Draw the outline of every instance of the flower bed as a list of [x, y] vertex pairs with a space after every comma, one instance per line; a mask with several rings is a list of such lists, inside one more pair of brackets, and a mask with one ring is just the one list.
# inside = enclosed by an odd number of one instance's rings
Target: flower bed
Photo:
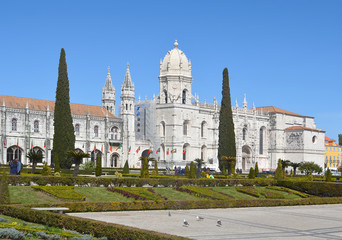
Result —
[[73, 186], [33, 186], [32, 188], [36, 190], [42, 191], [54, 196], [58, 198], [64, 199], [81, 200], [85, 200], [86, 198], [85, 196], [75, 191]]
[[233, 197], [227, 194], [215, 191], [213, 189], [206, 187], [187, 186], [182, 186], [180, 187], [174, 188], [179, 191], [186, 192], [188, 193], [196, 196], [199, 197], [209, 198], [213, 200], [225, 200], [229, 198], [233, 198]]
[[285, 192], [291, 194], [293, 194], [299, 196], [303, 198], [307, 198], [312, 196], [311, 195], [304, 193], [298, 191], [283, 187], [275, 186], [268, 186], [265, 188], [270, 189], [271, 189]]
[[259, 192], [258, 191], [255, 187], [251, 186], [245, 186], [243, 187], [240, 186], [236, 187], [236, 190], [243, 193], [259, 198], [260, 196]]
[[260, 193], [263, 195], [267, 198], [276, 199], [283, 199], [285, 198], [283, 194], [275, 192], [270, 190], [265, 189]]
[[110, 188], [107, 188], [108, 191], [117, 192], [125, 196], [126, 197], [131, 197], [135, 199], [136, 200], [167, 200], [167, 198], [155, 193], [151, 188], [137, 187], [132, 188], [128, 187], [114, 187]]

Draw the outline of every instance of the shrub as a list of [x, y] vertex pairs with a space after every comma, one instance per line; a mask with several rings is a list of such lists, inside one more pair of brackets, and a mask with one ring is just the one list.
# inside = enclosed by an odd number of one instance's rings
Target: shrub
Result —
[[276, 180], [282, 180], [284, 179], [284, 175], [282, 166], [281, 159], [280, 160], [279, 158], [278, 163], [275, 173], [275, 176]]
[[255, 172], [253, 168], [251, 166], [248, 177], [250, 179], [254, 179], [255, 177]]
[[9, 239], [20, 240], [25, 239], [25, 235], [21, 232], [13, 228], [0, 228], [0, 239]]
[[101, 160], [101, 156], [99, 153], [96, 160], [96, 164], [95, 173], [96, 177], [98, 177], [102, 175], [102, 171]]
[[240, 192], [256, 197], [258, 197], [259, 199], [260, 195], [258, 191], [255, 187], [251, 186], [246, 186], [242, 187], [238, 186], [237, 188], [236, 186], [236, 190], [239, 192]]
[[47, 164], [47, 162], [44, 162], [43, 168], [41, 173], [44, 177], [45, 176], [51, 175], [51, 169]]
[[190, 164], [190, 173], [189, 178], [194, 179], [196, 178], [196, 169], [195, 164], [196, 163], [192, 162]]
[[126, 197], [131, 197], [135, 199], [136, 200], [166, 200], [168, 199], [159, 194], [157, 195], [152, 189], [143, 187], [131, 187], [133, 188], [127, 187], [114, 187], [112, 188], [108, 188], [106, 189], [113, 192], [117, 192], [125, 196]]
[[60, 166], [58, 155], [59, 154], [54, 154], [54, 172], [57, 173], [55, 172], [60, 172], [61, 171]]
[[325, 182], [326, 181], [327, 182], [331, 182], [332, 180], [332, 174], [330, 169], [328, 168], [325, 174], [326, 178]]
[[153, 175], [158, 175], [158, 169], [157, 160], [153, 161], [155, 162], [154, 170], [152, 172]]
[[95, 169], [95, 165], [93, 161], [89, 161], [85, 163], [80, 165], [80, 169], [85, 171], [88, 172], [93, 172]]
[[185, 176], [189, 178], [190, 178], [190, 172], [189, 165], [186, 165], [185, 170]]
[[303, 198], [305, 198], [312, 197], [308, 194], [304, 193], [291, 189], [283, 187], [277, 186], [267, 186], [266, 188], [270, 189], [274, 189], [274, 190], [286, 192], [290, 194], [293, 194], [299, 196]]
[[190, 194], [200, 197], [211, 198], [209, 199], [218, 200], [224, 200], [228, 198], [234, 198], [229, 195], [224, 193], [214, 191], [213, 189], [206, 187], [187, 186], [183, 186], [176, 188], [176, 190], [189, 193]]
[[275, 191], [272, 191], [264, 189], [261, 193], [263, 195], [267, 198], [278, 199], [283, 199], [285, 198], [283, 194], [274, 192]]
[[10, 202], [10, 198], [8, 184], [8, 178], [5, 172], [4, 171], [0, 177], [0, 204], [9, 204]]
[[257, 177], [259, 173], [258, 164], [258, 162], [256, 162], [255, 165], [255, 169], [254, 170], [256, 178]]
[[126, 160], [122, 173], [127, 174], [129, 174], [129, 169], [128, 160]]

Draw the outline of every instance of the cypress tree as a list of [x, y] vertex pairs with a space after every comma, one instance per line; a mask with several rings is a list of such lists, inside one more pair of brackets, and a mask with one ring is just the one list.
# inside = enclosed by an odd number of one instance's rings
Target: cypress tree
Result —
[[253, 167], [251, 167], [249, 173], [248, 178], [250, 179], [254, 179], [255, 177], [255, 169], [254, 171]]
[[190, 171], [189, 178], [193, 178], [192, 179], [196, 178], [196, 167], [194, 162], [191, 162], [190, 165]]
[[[219, 166], [222, 172], [223, 166], [227, 169], [231, 169], [230, 163], [226, 162], [222, 162], [221, 159], [224, 156], [236, 159], [236, 149], [235, 138], [234, 125], [231, 106], [231, 102], [229, 82], [229, 77], [228, 70], [226, 67], [223, 72], [222, 95], [221, 106], [220, 110], [219, 123], [219, 135], [218, 152]], [[231, 171], [228, 172], [231, 174]]]
[[129, 169], [128, 160], [126, 160], [122, 173], [127, 174], [129, 174]]
[[59, 162], [61, 169], [70, 169], [73, 162], [71, 157], [67, 156], [66, 151], [74, 151], [75, 142], [75, 138], [71, 112], [70, 106], [69, 87], [69, 83], [67, 71], [67, 66], [65, 56], [65, 52], [63, 48], [61, 50], [59, 63], [58, 74], [58, 79], [56, 93], [56, 97], [54, 113], [54, 129], [53, 148], [54, 156], [58, 155]]
[[255, 170], [254, 168], [255, 175], [257, 178], [259, 171], [258, 166], [258, 162], [256, 162], [255, 165]]
[[96, 177], [101, 176], [102, 174], [101, 158], [101, 156], [99, 153], [96, 160], [96, 164], [95, 173]]
[[59, 161], [57, 153], [55, 156], [54, 154], [54, 170], [55, 174], [56, 172], [60, 172], [60, 166]]
[[284, 176], [282, 168], [282, 163], [280, 158], [278, 161], [278, 165], [275, 172], [275, 176], [276, 180], [283, 180], [284, 178]]
[[186, 177], [190, 177], [190, 172], [189, 165], [186, 165], [185, 170], [185, 175]]
[[332, 174], [330, 169], [328, 168], [325, 174], [326, 178], [325, 181], [327, 182], [331, 182], [332, 180]]

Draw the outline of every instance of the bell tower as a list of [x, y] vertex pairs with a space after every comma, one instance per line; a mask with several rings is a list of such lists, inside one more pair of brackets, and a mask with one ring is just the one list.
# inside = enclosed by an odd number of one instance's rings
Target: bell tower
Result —
[[110, 72], [110, 67], [108, 67], [108, 71], [105, 86], [103, 87], [102, 96], [102, 106], [115, 116], [115, 88], [113, 87]]

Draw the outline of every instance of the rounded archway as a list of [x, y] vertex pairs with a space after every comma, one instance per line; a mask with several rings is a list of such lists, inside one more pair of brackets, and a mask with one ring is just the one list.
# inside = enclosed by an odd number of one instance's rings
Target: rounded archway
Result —
[[115, 153], [111, 155], [110, 162], [110, 166], [113, 167], [120, 167], [121, 165], [120, 161], [120, 157], [118, 153]]
[[190, 155], [189, 151], [190, 149], [190, 145], [187, 143], [186, 142], [183, 146], [183, 151], [182, 156], [183, 154], [183, 160], [186, 161], [190, 159]]
[[148, 158], [150, 156], [151, 152], [149, 149], [145, 149], [147, 150], [142, 151], [141, 157], [147, 157]]
[[248, 170], [248, 166], [251, 161], [252, 154], [251, 156], [251, 154], [252, 152], [250, 147], [246, 145], [245, 144], [242, 148], [242, 170], [245, 171], [246, 171], [247, 168]]
[[21, 148], [14, 145], [15, 146], [8, 147], [7, 150], [7, 162], [11, 161], [15, 159], [18, 159], [21, 163], [22, 161], [22, 157], [23, 149], [21, 149]]
[[99, 150], [97, 149], [91, 152], [91, 161], [95, 163], [96, 166], [96, 161], [98, 157], [99, 156], [101, 160], [102, 163], [102, 152]]

